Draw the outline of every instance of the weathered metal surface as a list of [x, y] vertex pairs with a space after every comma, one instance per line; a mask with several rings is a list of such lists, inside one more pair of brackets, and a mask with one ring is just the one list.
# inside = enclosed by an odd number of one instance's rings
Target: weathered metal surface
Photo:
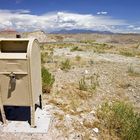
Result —
[[[40, 97], [42, 93], [41, 76], [41, 67], [40, 50], [38, 42], [36, 39], [21, 39], [14, 38], [16, 39], [0, 39], [0, 90], [1, 88], [0, 93], [1, 102], [0, 102], [2, 117], [4, 115], [3, 106], [29, 106], [31, 111], [31, 126], [33, 126], [34, 128], [35, 116], [35, 104], [41, 105], [40, 104]], [[3, 118], [3, 122], [6, 122], [5, 121], [4, 117]]]

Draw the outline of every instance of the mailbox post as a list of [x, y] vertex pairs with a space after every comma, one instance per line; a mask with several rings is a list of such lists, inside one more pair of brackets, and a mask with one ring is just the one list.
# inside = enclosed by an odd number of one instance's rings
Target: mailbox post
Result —
[[42, 106], [41, 99], [42, 92], [41, 77], [41, 65], [40, 52], [40, 48], [37, 40], [30, 38], [32, 39], [18, 38], [20, 39], [14, 38], [16, 39], [0, 39], [0, 105], [1, 115], [4, 123], [6, 123], [6, 119], [4, 110], [4, 106], [26, 106], [30, 107], [31, 115], [31, 126], [34, 127], [35, 125], [35, 105], [37, 104], [41, 106]]

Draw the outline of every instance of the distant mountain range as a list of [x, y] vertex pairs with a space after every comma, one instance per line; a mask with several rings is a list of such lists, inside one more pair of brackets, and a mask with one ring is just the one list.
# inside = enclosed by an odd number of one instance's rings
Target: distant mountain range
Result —
[[106, 34], [113, 34], [113, 32], [107, 31], [103, 31], [89, 30], [79, 29], [65, 30], [66, 29], [62, 30], [50, 32], [52, 34], [73, 34], [86, 33], [90, 33], [88, 34], [93, 33]]

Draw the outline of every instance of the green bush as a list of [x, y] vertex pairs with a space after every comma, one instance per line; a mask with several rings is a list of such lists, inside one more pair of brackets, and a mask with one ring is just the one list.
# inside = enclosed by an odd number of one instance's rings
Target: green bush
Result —
[[[116, 136], [121, 139], [124, 140], [139, 140], [140, 138], [140, 114], [134, 112], [132, 105], [124, 103], [125, 102], [116, 101], [115, 102], [111, 104], [107, 103], [103, 104], [100, 109], [97, 110], [97, 115], [100, 123], [99, 126], [103, 133], [105, 129], [106, 130], [108, 130], [108, 134], [111, 136]], [[104, 130], [102, 129], [104, 128]]]
[[95, 40], [81, 40], [80, 43], [91, 44], [95, 43], [97, 41]]
[[67, 59], [66, 60], [61, 62], [61, 67], [60, 65], [61, 70], [68, 71], [71, 67], [70, 61], [71, 60]]
[[70, 52], [71, 50], [71, 52], [78, 51], [84, 51], [82, 49], [77, 46], [73, 46], [75, 47], [71, 48]]
[[42, 85], [43, 93], [49, 93], [52, 87], [55, 80], [54, 76], [44, 67], [42, 67]]
[[75, 47], [71, 48], [70, 52], [71, 50], [71, 52], [76, 51], [78, 50], [78, 46], [73, 46]]
[[123, 50], [119, 52], [121, 53], [119, 54], [129, 57], [134, 57], [135, 55], [136, 54], [132, 51]]

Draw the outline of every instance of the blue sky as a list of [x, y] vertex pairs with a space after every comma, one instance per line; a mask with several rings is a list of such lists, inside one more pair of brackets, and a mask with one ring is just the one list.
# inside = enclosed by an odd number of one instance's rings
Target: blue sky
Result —
[[7, 28], [13, 28], [20, 31], [28, 31], [37, 30], [41, 29], [50, 32], [56, 30], [66, 29], [70, 30], [71, 29], [77, 29], [100, 30], [106, 30], [114, 32], [135, 32], [140, 33], [140, 0], [0, 0], [0, 29]]

